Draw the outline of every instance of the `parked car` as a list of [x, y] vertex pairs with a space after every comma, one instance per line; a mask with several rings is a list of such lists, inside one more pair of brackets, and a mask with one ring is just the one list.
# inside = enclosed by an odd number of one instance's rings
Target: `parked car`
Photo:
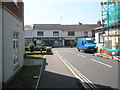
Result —
[[78, 39], [77, 42], [77, 47], [78, 51], [89, 52], [97, 52], [97, 48], [95, 42], [94, 44], [94, 39], [92, 38], [80, 38], [82, 39]]

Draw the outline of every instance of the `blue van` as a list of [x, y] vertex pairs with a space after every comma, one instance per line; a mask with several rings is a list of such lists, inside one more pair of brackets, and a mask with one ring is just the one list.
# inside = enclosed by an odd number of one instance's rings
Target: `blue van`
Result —
[[97, 48], [95, 42], [94, 44], [94, 39], [92, 38], [80, 38], [82, 39], [78, 39], [77, 42], [77, 47], [78, 51], [82, 51], [81, 50], [84, 52], [97, 52]]

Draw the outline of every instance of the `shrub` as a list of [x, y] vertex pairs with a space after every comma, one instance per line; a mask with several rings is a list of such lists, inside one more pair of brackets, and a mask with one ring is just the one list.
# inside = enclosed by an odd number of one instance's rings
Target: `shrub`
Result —
[[35, 46], [34, 51], [40, 51], [40, 47], [36, 47]]
[[43, 46], [39, 48], [43, 50], [41, 51], [46, 51], [46, 48], [47, 47]]
[[46, 49], [52, 49], [52, 47], [46, 47]]
[[34, 43], [30, 43], [29, 46], [30, 53], [31, 52], [33, 52], [35, 48], [35, 47]]

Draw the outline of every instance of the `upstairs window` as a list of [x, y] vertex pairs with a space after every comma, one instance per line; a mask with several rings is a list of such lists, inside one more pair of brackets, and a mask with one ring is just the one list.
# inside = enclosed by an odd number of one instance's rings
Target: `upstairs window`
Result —
[[74, 36], [75, 32], [74, 34], [74, 31], [68, 31], [68, 36]]
[[53, 36], [59, 36], [59, 31], [53, 31]]
[[38, 31], [37, 34], [37, 36], [43, 36], [43, 31]]
[[88, 32], [84, 32], [84, 37], [88, 37]]

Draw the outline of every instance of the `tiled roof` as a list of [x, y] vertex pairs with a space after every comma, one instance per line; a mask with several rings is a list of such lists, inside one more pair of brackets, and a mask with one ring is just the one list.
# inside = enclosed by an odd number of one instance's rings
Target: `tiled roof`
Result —
[[62, 30], [67, 31], [79, 31], [90, 30], [94, 30], [94, 28], [96, 28], [100, 26], [101, 25], [95, 24], [87, 24], [83, 25], [64, 25], [60, 26], [62, 27]]
[[34, 30], [57, 30], [70, 31], [82, 31], [87, 30], [85, 31], [89, 30], [87, 31], [91, 30], [95, 30], [93, 29], [96, 28], [100, 26], [101, 25], [95, 24], [90, 24], [76, 25], [67, 25], [53, 24], [34, 24], [33, 27]]
[[33, 27], [34, 30], [61, 30], [61, 28], [60, 24], [34, 24]]

